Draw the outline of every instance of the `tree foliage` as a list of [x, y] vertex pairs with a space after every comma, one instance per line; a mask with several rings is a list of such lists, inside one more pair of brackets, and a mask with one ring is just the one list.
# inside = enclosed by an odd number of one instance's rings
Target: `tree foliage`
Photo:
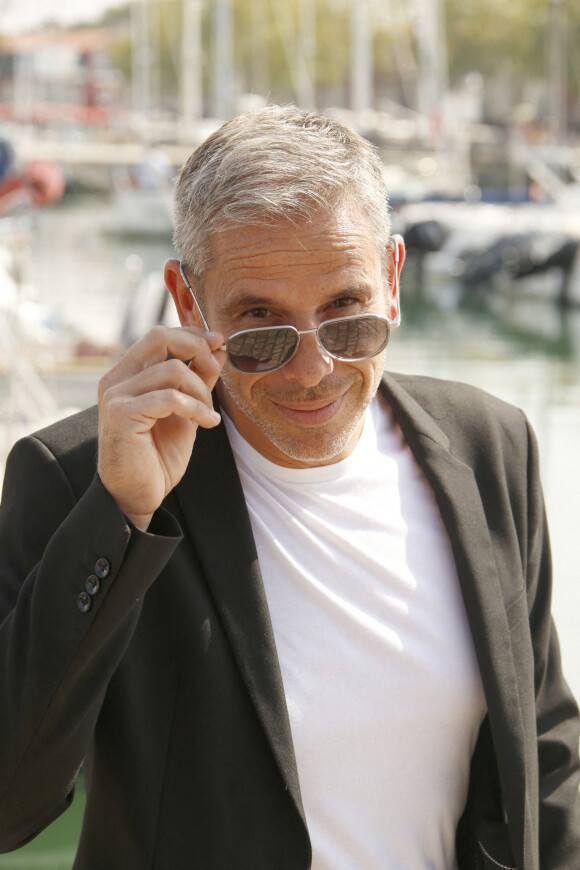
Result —
[[580, 32], [580, 4], [575, 0], [485, 0], [445, 0], [445, 13], [449, 68], [451, 80], [456, 81], [469, 72], [475, 71], [490, 77], [501, 71], [508, 71], [523, 81], [530, 78], [545, 79], [549, 74], [550, 39], [553, 35], [552, 26], [554, 13], [560, 15], [561, 37], [560, 50], [566, 63], [568, 82], [571, 95], [578, 95], [580, 89], [578, 55]]
[[[580, 4], [575, 0], [460, 0], [444, 0], [445, 35], [450, 83], [457, 83], [468, 73], [476, 71], [488, 78], [506, 72], [522, 80], [545, 79], [548, 73], [548, 44], [552, 11], [558, 5], [563, 15], [564, 53], [567, 58], [568, 82], [571, 98], [577, 98], [580, 91], [580, 66], [577, 62], [577, 47], [580, 43]], [[232, 0], [235, 88], [238, 93], [252, 92], [280, 101], [296, 99], [296, 68], [299, 45], [301, 0]], [[415, 30], [420, 9], [419, 0], [369, 0], [374, 33], [373, 52], [376, 92], [381, 96], [396, 97], [412, 106], [418, 63], [418, 49]], [[322, 105], [334, 99], [349, 105], [351, 0], [311, 0], [315, 18], [315, 52], [310, 71]], [[177, 92], [180, 72], [183, 0], [148, 0], [148, 13], [157, 66], [156, 74], [161, 97], [167, 101]], [[215, 60], [213, 33], [214, 0], [202, 0], [203, 90], [207, 95], [212, 91]], [[120, 40], [115, 50], [115, 62], [129, 78], [132, 73], [130, 34]], [[129, 6], [106, 14], [107, 23], [129, 18]]]
[[449, 67], [453, 79], [475, 70], [485, 75], [492, 75], [501, 67], [509, 67], [521, 74], [539, 73], [544, 59], [548, 8], [546, 0], [489, 0], [483, 3], [477, 0], [446, 0], [445, 9]]

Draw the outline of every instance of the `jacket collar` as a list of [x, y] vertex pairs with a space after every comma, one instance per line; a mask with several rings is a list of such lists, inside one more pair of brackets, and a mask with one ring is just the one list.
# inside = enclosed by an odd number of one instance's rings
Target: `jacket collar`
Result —
[[[500, 775], [505, 811], [510, 821], [510, 832], [513, 838], [512, 846], [519, 866], [524, 866], [523, 849], [526, 811], [525, 788], [524, 726], [510, 632], [501, 585], [481, 496], [472, 468], [454, 454], [450, 438], [394, 376], [385, 376], [380, 391], [387, 401], [418, 464], [432, 488], [453, 550], [460, 585], [479, 663]], [[458, 424], [451, 422], [450, 427], [452, 433]]]
[[286, 785], [305, 824], [305, 819], [282, 679], [269, 613], [250, 522], [238, 473], [224, 424], [213, 430], [198, 429], [195, 447], [186, 474], [174, 491], [179, 503], [239, 668]]

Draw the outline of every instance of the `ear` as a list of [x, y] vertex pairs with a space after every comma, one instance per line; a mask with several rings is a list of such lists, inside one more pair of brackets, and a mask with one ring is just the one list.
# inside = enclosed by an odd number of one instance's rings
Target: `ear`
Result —
[[171, 295], [178, 314], [179, 320], [182, 326], [198, 326], [203, 327], [198, 308], [196, 304], [191, 291], [183, 279], [181, 273], [179, 260], [173, 258], [166, 261], [164, 269], [164, 278], [166, 286]]
[[401, 316], [400, 307], [400, 276], [406, 255], [404, 241], [401, 235], [393, 234], [387, 255], [389, 270], [389, 284], [387, 292], [388, 300], [388, 315], [390, 320], [397, 325], [400, 323]]

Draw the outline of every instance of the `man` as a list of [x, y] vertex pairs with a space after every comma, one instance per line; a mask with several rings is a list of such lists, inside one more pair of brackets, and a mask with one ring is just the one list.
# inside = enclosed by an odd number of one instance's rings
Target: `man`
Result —
[[399, 315], [398, 280], [404, 257], [403, 240], [391, 236], [381, 165], [373, 149], [354, 132], [320, 116], [273, 107], [229, 122], [190, 157], [177, 184], [175, 245], [180, 258], [166, 264], [166, 282], [180, 316], [180, 329], [154, 328], [100, 382], [98, 415], [93, 408], [17, 444], [7, 465], [0, 521], [1, 674], [0, 845], [10, 851], [33, 837], [70, 804], [78, 771], [84, 767], [88, 800], [75, 868], [146, 868], [218, 870], [440, 870], [509, 867], [525, 870], [576, 870], [580, 864], [577, 708], [562, 677], [557, 641], [550, 619], [550, 559], [533, 436], [521, 412], [469, 387], [424, 378], [383, 376], [386, 344]]

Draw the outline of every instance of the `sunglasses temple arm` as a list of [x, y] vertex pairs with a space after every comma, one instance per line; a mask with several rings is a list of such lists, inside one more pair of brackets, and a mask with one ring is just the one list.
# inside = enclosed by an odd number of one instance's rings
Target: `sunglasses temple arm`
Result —
[[211, 331], [207, 322], [204, 316], [200, 306], [194, 294], [192, 289], [190, 287], [191, 294], [196, 307], [203, 324], [204, 328], [207, 333]]
[[401, 322], [400, 293], [399, 270], [400, 255], [399, 246], [395, 239], [395, 252], [394, 250], [395, 258], [394, 283], [394, 293], [397, 309], [397, 314], [395, 318], [389, 322], [392, 328], [400, 326]]
[[[183, 265], [180, 261], [179, 268], [180, 274], [190, 293], [205, 330], [207, 332], [211, 331], [209, 326], [205, 318], [201, 308], [197, 300], [193, 289], [187, 277], [183, 268]], [[218, 349], [225, 349], [225, 345]]]

